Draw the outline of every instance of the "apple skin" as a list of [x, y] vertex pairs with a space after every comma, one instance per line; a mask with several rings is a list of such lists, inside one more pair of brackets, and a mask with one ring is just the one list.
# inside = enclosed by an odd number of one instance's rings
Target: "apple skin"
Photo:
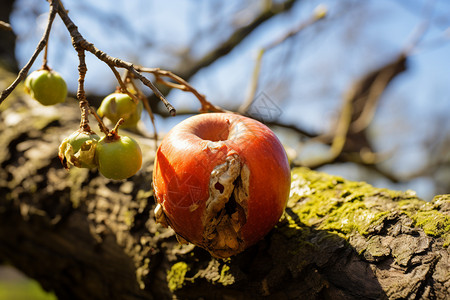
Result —
[[33, 98], [39, 102], [43, 105], [48, 106], [53, 105], [64, 102], [67, 96], [67, 87], [66, 83], [59, 73], [56, 72], [56, 71], [43, 69], [35, 71], [28, 75], [25, 81], [25, 91]]
[[[214, 256], [224, 258], [238, 253], [263, 238], [276, 224], [284, 211], [290, 190], [290, 169], [285, 150], [276, 136], [267, 126], [253, 119], [230, 113], [208, 113], [194, 116], [185, 120], [177, 125], [166, 135], [158, 149], [156, 155], [153, 176], [153, 186], [156, 199], [163, 211], [165, 220], [180, 237], [207, 250]], [[227, 250], [217, 249], [212, 245], [205, 242], [204, 234], [208, 221], [204, 216], [210, 194], [210, 182], [211, 174], [216, 167], [225, 163], [232, 157], [237, 158], [242, 169], [249, 170], [247, 196], [243, 205], [246, 217], [240, 218], [239, 243], [238, 249]]]
[[97, 144], [95, 157], [99, 172], [108, 179], [121, 180], [126, 179], [136, 174], [142, 166], [142, 153], [139, 145], [133, 138], [126, 136], [118, 136], [111, 140], [106, 136], [102, 137]]
[[116, 92], [109, 95], [103, 99], [101, 104], [98, 110], [98, 115], [101, 117], [105, 117], [108, 119], [114, 124], [118, 122], [121, 117], [125, 120], [121, 125], [122, 128], [128, 128], [136, 126], [141, 117], [143, 109], [143, 104], [141, 100], [136, 104], [128, 94]]

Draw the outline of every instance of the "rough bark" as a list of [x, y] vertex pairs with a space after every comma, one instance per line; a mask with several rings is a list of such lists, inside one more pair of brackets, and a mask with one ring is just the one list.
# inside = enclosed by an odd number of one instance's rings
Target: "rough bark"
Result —
[[[18, 71], [17, 61], [15, 57], [15, 43], [16, 37], [13, 31], [0, 28], [0, 67], [9, 71], [14, 72]], [[10, 22], [10, 16], [14, 6], [15, 0], [2, 0], [0, 3], [0, 21], [8, 23]]]
[[154, 220], [151, 175], [154, 151], [152, 141], [138, 136], [145, 157], [143, 168], [137, 175], [126, 181], [112, 181], [104, 178], [95, 171], [73, 168], [68, 172], [62, 168], [57, 157], [57, 147], [64, 137], [77, 129], [79, 118], [77, 106], [74, 100], [56, 107], [43, 107], [17, 92], [0, 109], [0, 259], [12, 264], [41, 283], [44, 288], [55, 292], [60, 299], [257, 299], [443, 299], [450, 294], [450, 263], [449, 258], [450, 196], [441, 196], [428, 203], [417, 198], [413, 192], [396, 192], [300, 168], [292, 170], [292, 190], [285, 216], [266, 238], [237, 256], [224, 260], [213, 259], [207, 252], [191, 245], [179, 245], [172, 231], [156, 224]]

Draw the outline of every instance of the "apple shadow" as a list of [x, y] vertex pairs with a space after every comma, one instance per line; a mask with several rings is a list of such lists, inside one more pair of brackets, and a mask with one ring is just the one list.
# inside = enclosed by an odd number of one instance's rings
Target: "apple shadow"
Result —
[[388, 299], [372, 269], [370, 263], [366, 261], [346, 239], [336, 233], [325, 230], [318, 230], [301, 222], [298, 217], [288, 206], [285, 211], [290, 221], [286, 218], [277, 225], [266, 238], [247, 252], [242, 253], [242, 257], [239, 257], [242, 269], [247, 273], [249, 277], [262, 283], [262, 290], [271, 299]]
[[[302, 223], [291, 209], [287, 208], [285, 213], [289, 216], [290, 222], [286, 218], [278, 223], [276, 227], [261, 241], [239, 254], [227, 260], [210, 260], [206, 251], [198, 247], [193, 248], [194, 255], [202, 264], [191, 263], [192, 268], [186, 276], [198, 277], [194, 284], [186, 283], [184, 287], [176, 291], [176, 295], [184, 299], [198, 299], [198, 297], [214, 297], [210, 299], [345, 299], [388, 299], [370, 265], [344, 238], [337, 234], [329, 231], [315, 229]], [[210, 278], [220, 275], [219, 283], [230, 280], [230, 284], [211, 284]]]

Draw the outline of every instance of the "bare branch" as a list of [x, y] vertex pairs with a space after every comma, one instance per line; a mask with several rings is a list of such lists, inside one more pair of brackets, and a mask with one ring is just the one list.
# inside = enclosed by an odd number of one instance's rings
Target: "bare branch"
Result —
[[258, 54], [255, 61], [255, 64], [251, 80], [248, 94], [246, 98], [238, 110], [239, 113], [244, 114], [247, 112], [251, 105], [255, 97], [256, 92], [258, 87], [259, 78], [263, 55], [264, 55], [265, 49], [263, 48], [258, 51]]
[[0, 29], [10, 31], [12, 31], [12, 28], [10, 24], [6, 22], [2, 21], [0, 21]]
[[134, 65], [132, 63], [124, 61], [118, 58], [115, 58], [110, 56], [104, 52], [98, 49], [91, 43], [85, 40], [78, 30], [77, 26], [73, 22], [70, 18], [67, 13], [61, 5], [54, 0], [51, 2], [53, 3], [54, 1], [57, 8], [57, 12], [60, 17], [68, 30], [72, 39], [72, 43], [75, 48], [80, 48], [92, 53], [99, 59], [107, 64], [126, 69], [131, 73], [145, 85], [149, 87], [159, 98], [164, 104], [171, 115], [175, 115], [176, 111], [174, 107], [170, 104], [161, 92], [154, 86], [152, 82], [135, 69]]
[[365, 133], [365, 130], [370, 123], [377, 107], [378, 100], [388, 85], [395, 77], [406, 69], [406, 63], [407, 57], [404, 53], [400, 53], [396, 58], [364, 76], [353, 84], [346, 93], [339, 118], [335, 127], [336, 129], [332, 138], [331, 146], [328, 155], [322, 159], [307, 164], [308, 167], [315, 168], [335, 161], [344, 154], [346, 154], [358, 152], [361, 160], [363, 164], [367, 164], [362, 157], [360, 151], [365, 147], [369, 147]]
[[[160, 82], [168, 87], [180, 89], [180, 90], [190, 92], [196, 96], [199, 101], [201, 105], [200, 112], [229, 112], [217, 106], [213, 105], [213, 104], [206, 100], [205, 96], [201, 94], [194, 88], [185, 80], [179, 76], [171, 72], [166, 70], [162, 70], [158, 68], [150, 68], [136, 67], [139, 71], [153, 74], [157, 79]], [[179, 84], [174, 84], [173, 82], [169, 82], [162, 79], [161, 77], [165, 77], [169, 78], [178, 83]]]
[[245, 114], [250, 107], [255, 96], [257, 90], [259, 78], [263, 55], [269, 50], [281, 44], [287, 40], [291, 38], [309, 26], [322, 19], [326, 16], [327, 10], [325, 6], [319, 5], [314, 11], [312, 15], [305, 21], [301, 23], [295, 28], [290, 31], [259, 50], [255, 63], [253, 73], [250, 84], [249, 92], [246, 98], [238, 110], [240, 114]]
[[326, 16], [327, 12], [327, 8], [323, 5], [318, 5], [311, 15], [307, 20], [302, 22], [295, 28], [291, 30], [284, 35], [275, 40], [266, 46], [265, 45], [264, 50], [269, 50], [279, 45], [293, 37], [302, 31], [309, 26], [322, 19]]
[[21, 81], [25, 79], [31, 67], [40, 53], [44, 48], [47, 43], [53, 21], [56, 15], [57, 11], [56, 7], [50, 3], [50, 8], [49, 15], [45, 31], [33, 54], [30, 59], [24, 67], [19, 71], [18, 75], [12, 84], [7, 88], [0, 94], [0, 105], [10, 94], [17, 86]]
[[179, 75], [187, 80], [201, 69], [208, 66], [220, 58], [228, 54], [259, 26], [268, 20], [275, 16], [290, 10], [298, 0], [287, 0], [281, 3], [271, 1], [270, 5], [265, 5], [264, 10], [247, 25], [236, 29], [233, 34], [231, 34], [229, 38], [220, 44], [215, 48], [193, 63], [183, 70], [182, 67], [178, 73]]
[[81, 128], [86, 131], [90, 131], [89, 123], [88, 119], [89, 109], [89, 104], [86, 98], [85, 93], [84, 86], [85, 76], [87, 71], [87, 67], [85, 61], [85, 51], [81, 49], [76, 49], [78, 54], [79, 60], [79, 64], [78, 69], [79, 73], [77, 93], [77, 99], [78, 99], [81, 112], [81, 116], [80, 127]]

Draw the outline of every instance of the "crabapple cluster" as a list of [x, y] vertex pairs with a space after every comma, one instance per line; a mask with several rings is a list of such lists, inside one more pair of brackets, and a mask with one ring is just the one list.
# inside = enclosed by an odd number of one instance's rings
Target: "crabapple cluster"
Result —
[[[64, 139], [60, 146], [58, 155], [64, 167], [68, 169], [72, 166], [83, 168], [97, 168], [101, 174], [110, 179], [121, 180], [131, 177], [140, 169], [142, 162], [142, 152], [137, 142], [131, 137], [118, 135], [116, 128], [101, 138], [89, 128], [80, 128]], [[63, 78], [56, 72], [47, 67], [30, 73], [25, 82], [25, 91], [34, 99], [46, 106], [64, 102], [67, 95], [67, 86]], [[121, 119], [122, 127], [135, 127], [140, 119], [143, 108], [142, 101], [136, 101], [124, 93], [116, 92], [105, 97], [98, 110], [98, 116], [107, 118], [115, 124]]]
[[[59, 148], [59, 157], [64, 167], [68, 168], [72, 165], [79, 168], [93, 168], [97, 167], [100, 173], [107, 178], [118, 180], [126, 179], [134, 175], [141, 168], [142, 162], [142, 153], [138, 143], [132, 138], [124, 135], [120, 136], [115, 129], [110, 132], [101, 138], [91, 130], [87, 130], [80, 128], [64, 140]], [[121, 101], [118, 106], [114, 99], [115, 95], [120, 99], [131, 100], [130, 97], [124, 94], [115, 93], [105, 98], [100, 107], [106, 113], [101, 116], [109, 117], [111, 121], [120, 120], [124, 123], [135, 126], [139, 120], [142, 109], [132, 101]], [[114, 115], [108, 114], [114, 111]], [[120, 110], [116, 109], [120, 106]]]

